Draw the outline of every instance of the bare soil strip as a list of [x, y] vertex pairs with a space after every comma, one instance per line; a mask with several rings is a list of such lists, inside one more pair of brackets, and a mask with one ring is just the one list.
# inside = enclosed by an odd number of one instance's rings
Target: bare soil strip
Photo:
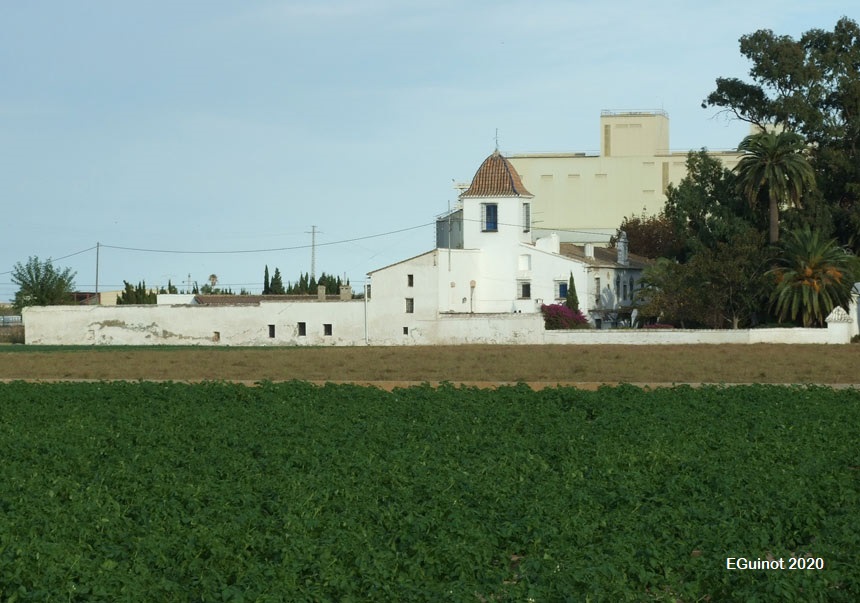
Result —
[[399, 384], [442, 383], [489, 385], [527, 383], [535, 387], [562, 384], [591, 388], [603, 384], [633, 383], [654, 386], [688, 383], [854, 384], [860, 382], [860, 346], [856, 345], [758, 345], [609, 346], [496, 346], [490, 345], [399, 347], [304, 348], [134, 348], [112, 347], [74, 348], [30, 348], [23, 346], [0, 346], [0, 380], [86, 380], [229, 381], [244, 382], [301, 380], [306, 381], [364, 383], [386, 388]]

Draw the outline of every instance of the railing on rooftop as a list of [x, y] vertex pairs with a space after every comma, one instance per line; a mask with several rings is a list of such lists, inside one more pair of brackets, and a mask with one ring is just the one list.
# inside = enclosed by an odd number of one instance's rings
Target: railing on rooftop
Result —
[[657, 109], [653, 110], [620, 111], [601, 110], [601, 117], [608, 116], [625, 116], [648, 115], [659, 115], [668, 118], [669, 116], [668, 112], [662, 109]]

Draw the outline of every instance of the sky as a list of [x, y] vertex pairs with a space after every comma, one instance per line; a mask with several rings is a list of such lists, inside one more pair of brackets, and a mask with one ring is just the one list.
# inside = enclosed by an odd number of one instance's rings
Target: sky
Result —
[[839, 17], [860, 18], [843, 0], [725, 0], [721, 2], [593, 0], [153, 0], [142, 2], [44, 0], [37, 2], [0, 1], [0, 302], [12, 299], [18, 288], [10, 279], [14, 265], [34, 255], [74, 272], [77, 290], [121, 290], [124, 281], [152, 286], [203, 284], [215, 273], [220, 287], [260, 293], [265, 265], [291, 282], [312, 269], [347, 278], [359, 290], [367, 272], [434, 248], [434, 219], [457, 200], [453, 182], [468, 182], [497, 144], [502, 153], [598, 152], [600, 111], [664, 110], [669, 114], [671, 150], [735, 148], [749, 128], [701, 105], [719, 77], [746, 77], [751, 66], [739, 53], [738, 38], [763, 28], [795, 38], [813, 28], [832, 30]]

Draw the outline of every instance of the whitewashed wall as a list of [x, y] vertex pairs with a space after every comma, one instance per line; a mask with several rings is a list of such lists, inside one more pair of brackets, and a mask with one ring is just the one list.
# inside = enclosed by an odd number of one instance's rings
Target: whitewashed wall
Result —
[[[594, 344], [654, 345], [669, 344], [753, 344], [757, 343], [830, 344], [848, 343], [857, 330], [857, 301], [824, 329], [789, 328], [733, 330], [640, 329], [545, 331], [540, 313], [452, 314], [426, 312], [402, 313], [399, 318], [388, 313], [385, 305], [372, 299], [366, 303], [361, 300], [336, 302], [264, 302], [257, 305], [232, 306], [164, 305], [92, 306], [58, 306], [25, 308], [22, 313], [27, 344], [66, 345], [222, 345], [226, 346], [321, 345], [343, 346], [360, 345], [419, 345], [480, 343], [589, 345]], [[420, 272], [416, 271], [413, 288], [421, 286]], [[305, 323], [306, 335], [299, 335], [299, 323]], [[325, 334], [325, 325], [331, 325], [331, 335]]]
[[[364, 305], [361, 301], [334, 302], [265, 303], [241, 306], [154, 305], [102, 306], [59, 306], [26, 308], [23, 313], [27, 344], [126, 345], [222, 345], [245, 346], [286, 345], [356, 345], [364, 343]], [[299, 335], [299, 322], [305, 323], [306, 335]], [[331, 325], [331, 335], [325, 335], [325, 324]]]
[[803, 344], [847, 343], [847, 341], [832, 341], [827, 329], [797, 328], [765, 328], [761, 329], [716, 330], [680, 329], [621, 329], [557, 331], [547, 331], [543, 343], [552, 344], [580, 345], [607, 344], [632, 345], [710, 344], [754, 344], [758, 343]]

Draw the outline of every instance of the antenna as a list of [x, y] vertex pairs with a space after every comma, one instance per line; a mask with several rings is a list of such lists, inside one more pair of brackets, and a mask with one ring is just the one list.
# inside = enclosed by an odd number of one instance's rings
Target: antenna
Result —
[[497, 127], [495, 130], [495, 150], [498, 151], [499, 149], [499, 131]]

